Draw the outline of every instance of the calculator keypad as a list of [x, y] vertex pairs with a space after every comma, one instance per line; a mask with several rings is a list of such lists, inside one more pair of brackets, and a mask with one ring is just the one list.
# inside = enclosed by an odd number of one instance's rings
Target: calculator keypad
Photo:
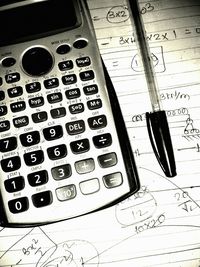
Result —
[[98, 198], [99, 206], [106, 196], [104, 205], [118, 197], [118, 188], [112, 200], [112, 191], [124, 184], [121, 196], [129, 190], [126, 174], [113, 119], [110, 115], [111, 111], [108, 103], [106, 94], [101, 83], [96, 80], [97, 72], [94, 67], [92, 58], [88, 55], [68, 59], [64, 55], [74, 49], [80, 50], [88, 46], [88, 41], [79, 39], [71, 47], [67, 45], [60, 45], [56, 51], [60, 58], [55, 64], [56, 71], [60, 75], [46, 75], [45, 77], [32, 79], [16, 71], [12, 64], [9, 68], [14, 69], [0, 78], [0, 147], [1, 183], [5, 197], [6, 205], [11, 214], [25, 214], [34, 210], [38, 211], [50, 207], [55, 210], [63, 203], [72, 203], [70, 208], [76, 216], [76, 208], [78, 208], [78, 215], [90, 211], [83, 206], [93, 205]]

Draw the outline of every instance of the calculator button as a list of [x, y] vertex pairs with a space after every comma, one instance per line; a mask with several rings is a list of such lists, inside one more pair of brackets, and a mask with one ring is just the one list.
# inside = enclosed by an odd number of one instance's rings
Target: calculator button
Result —
[[50, 159], [53, 160], [57, 160], [62, 158], [66, 156], [67, 154], [67, 150], [66, 145], [62, 144], [63, 145], [59, 145], [52, 147], [51, 147], [47, 149], [47, 153]]
[[2, 60], [2, 66], [5, 67], [9, 67], [13, 66], [16, 62], [16, 59], [11, 57], [8, 57]]
[[12, 103], [10, 106], [12, 112], [19, 112], [25, 110], [26, 106], [25, 102], [23, 101], [17, 101], [19, 102]]
[[77, 104], [73, 104], [69, 106], [69, 110], [71, 114], [76, 114], [80, 113], [84, 111], [84, 104], [83, 103], [79, 103]]
[[119, 172], [115, 172], [117, 173], [114, 173], [103, 176], [103, 181], [105, 185], [107, 188], [111, 188], [116, 187], [121, 185], [123, 181], [122, 174]]
[[89, 173], [87, 172], [92, 172], [95, 168], [95, 164], [93, 159], [91, 158], [89, 159], [87, 159], [75, 162], [75, 168], [77, 172], [77, 173], [82, 174]]
[[100, 187], [99, 180], [96, 178], [88, 180], [82, 182], [79, 184], [81, 192], [82, 192], [82, 194], [86, 195], [98, 192], [100, 189]]
[[58, 64], [58, 66], [61, 72], [62, 71], [69, 70], [73, 68], [73, 61], [71, 60], [66, 60], [68, 61], [63, 61]]
[[90, 65], [91, 63], [91, 61], [89, 57], [87, 56], [85, 57], [83, 57], [76, 59], [76, 63], [78, 67], [85, 67]]
[[64, 186], [56, 189], [56, 195], [59, 201], [63, 201], [70, 200], [76, 197], [76, 188], [74, 184], [69, 184], [71, 185]]
[[27, 176], [29, 184], [33, 187], [42, 185], [47, 183], [48, 181], [48, 172], [45, 170], [41, 170], [43, 171], [39, 171], [32, 173], [28, 174], [28, 176]]
[[95, 100], [91, 100], [87, 102], [88, 109], [92, 110], [101, 108], [102, 107], [102, 103], [101, 99], [93, 99]]
[[55, 180], [60, 180], [68, 178], [72, 175], [72, 172], [70, 164], [66, 164], [64, 165], [58, 166], [51, 169], [51, 171], [52, 175]]
[[0, 101], [4, 100], [5, 99], [5, 95], [4, 91], [0, 91]]
[[28, 147], [39, 143], [40, 141], [40, 136], [38, 131], [32, 131], [34, 132], [30, 132], [23, 134], [20, 135], [20, 140], [22, 145], [26, 147]]
[[17, 87], [10, 88], [7, 90], [9, 97], [12, 98], [20, 96], [23, 94], [23, 88], [20, 86], [15, 86]]
[[63, 131], [62, 126], [58, 125], [56, 126], [54, 126], [43, 129], [43, 132], [45, 139], [49, 141], [57, 139], [62, 137], [63, 135]]
[[27, 153], [24, 154], [24, 160], [27, 166], [34, 166], [40, 164], [44, 161], [44, 154], [42, 150], [38, 150], [36, 151], [35, 151]]
[[117, 158], [116, 153], [112, 152], [114, 153], [109, 153], [102, 155], [98, 156], [98, 160], [100, 167], [105, 168], [107, 168], [113, 166], [117, 164]]
[[28, 198], [26, 197], [22, 197], [17, 199], [11, 200], [8, 202], [9, 209], [12, 213], [16, 214], [15, 213], [25, 212], [24, 211], [28, 210], [29, 206]]
[[80, 97], [81, 93], [80, 94], [80, 89], [79, 88], [76, 88], [68, 90], [65, 92], [65, 94], [67, 98], [68, 99], [72, 99]]
[[20, 117], [13, 119], [13, 123], [16, 128], [24, 127], [25, 126], [29, 124], [29, 120], [27, 116], [24, 116]]
[[81, 80], [83, 81], [87, 81], [93, 79], [94, 79], [94, 72], [91, 70], [87, 71], [85, 71], [80, 73], [79, 75]]
[[7, 120], [3, 121], [1, 121], [0, 124], [0, 132], [3, 132], [10, 129], [10, 122]]
[[87, 95], [91, 95], [99, 93], [98, 92], [98, 86], [95, 84], [91, 85], [85, 86], [84, 85], [83, 90], [86, 96]]
[[59, 86], [59, 82], [58, 78], [52, 78], [44, 81], [44, 85], [46, 89], [50, 89], [55, 88]]
[[72, 152], [75, 154], [83, 153], [88, 151], [90, 147], [89, 142], [89, 140], [87, 139], [82, 139], [80, 140], [71, 142], [70, 145]]
[[24, 177], [20, 176], [17, 177], [5, 180], [4, 183], [5, 188], [7, 192], [11, 193], [16, 192], [22, 190], [25, 186], [25, 184]]
[[68, 53], [71, 49], [71, 47], [67, 44], [63, 44], [59, 46], [56, 50], [57, 53], [63, 55], [61, 54], [65, 54]]
[[58, 93], [55, 93], [47, 95], [47, 98], [48, 102], [52, 104], [55, 103], [62, 101], [62, 95], [59, 91]]
[[21, 161], [19, 156], [16, 156], [12, 157], [4, 159], [1, 160], [1, 166], [3, 171], [6, 172], [11, 172], [17, 170], [21, 167]]
[[7, 114], [7, 106], [3, 105], [1, 106], [0, 107], [0, 116], [3, 116]]
[[77, 78], [75, 74], [68, 74], [70, 75], [66, 75], [62, 77], [62, 81], [64, 85], [69, 85], [77, 82]]
[[66, 114], [66, 109], [64, 107], [60, 107], [60, 108], [53, 109], [50, 111], [52, 118], [56, 119], [59, 118], [64, 117]]
[[9, 138], [1, 139], [0, 142], [0, 152], [6, 152], [11, 151], [17, 148], [17, 138], [15, 137], [7, 137]]
[[35, 82], [27, 84], [25, 86], [27, 92], [29, 93], [33, 93], [37, 92], [41, 90], [41, 84], [38, 82]]
[[0, 79], [0, 87], [3, 83], [3, 80], [1, 76]]
[[29, 99], [29, 104], [31, 108], [34, 108], [39, 107], [43, 105], [44, 105], [44, 98], [40, 96], [41, 97], [37, 97]]
[[7, 74], [5, 77], [5, 79], [8, 84], [18, 82], [20, 79], [20, 74], [18, 73], [9, 73], [11, 74]]
[[84, 39], [78, 39], [80, 40], [76, 40], [73, 44], [73, 47], [77, 49], [81, 49], [86, 47], [88, 45], [88, 41]]
[[80, 120], [72, 122], [66, 124], [66, 129], [69, 135], [74, 135], [79, 134], [85, 131], [85, 122], [83, 120]]
[[111, 145], [112, 143], [112, 138], [110, 133], [108, 133], [99, 135], [93, 137], [93, 142], [96, 148], [103, 148]]
[[107, 120], [105, 115], [100, 115], [98, 116], [92, 117], [88, 119], [88, 123], [90, 128], [93, 130], [95, 130], [106, 127], [107, 123]]
[[48, 116], [46, 111], [41, 111], [43, 112], [40, 112], [32, 114], [32, 119], [34, 123], [39, 123], [47, 120]]
[[33, 205], [37, 208], [43, 207], [49, 205], [53, 202], [53, 196], [51, 191], [44, 191], [46, 192], [42, 192], [32, 195], [32, 197]]

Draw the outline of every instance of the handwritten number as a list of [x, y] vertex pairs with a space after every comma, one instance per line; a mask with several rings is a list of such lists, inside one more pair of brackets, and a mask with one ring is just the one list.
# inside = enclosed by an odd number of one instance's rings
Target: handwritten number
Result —
[[147, 14], [145, 13], [150, 12], [154, 10], [155, 9], [153, 5], [149, 2], [147, 3], [143, 6], [141, 10], [141, 14]]

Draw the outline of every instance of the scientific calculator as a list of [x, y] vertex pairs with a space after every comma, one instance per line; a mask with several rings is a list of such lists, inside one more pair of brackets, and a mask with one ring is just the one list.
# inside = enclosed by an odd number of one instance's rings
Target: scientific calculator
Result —
[[129, 139], [117, 97], [107, 71], [101, 59], [91, 19], [87, 5], [84, 0], [45, 0], [9, 1], [0, 6], [0, 41], [0, 226], [25, 227], [46, 224], [72, 218], [108, 207], [122, 200], [139, 189], [139, 179]]

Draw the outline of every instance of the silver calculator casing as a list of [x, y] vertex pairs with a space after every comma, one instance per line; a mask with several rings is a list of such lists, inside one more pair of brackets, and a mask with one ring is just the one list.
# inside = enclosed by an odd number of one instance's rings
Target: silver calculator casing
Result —
[[[0, 89], [4, 91], [19, 84], [24, 88], [26, 84], [37, 81], [39, 81], [42, 85], [44, 80], [55, 77], [59, 79], [60, 83], [58, 88], [48, 90], [42, 87], [41, 91], [33, 94], [29, 94], [24, 90], [23, 95], [15, 99], [11, 99], [6, 95], [5, 100], [1, 101], [0, 105], [10, 104], [14, 101], [26, 100], [41, 95], [45, 97], [50, 93], [55, 92], [63, 92], [75, 87], [80, 88], [94, 83], [98, 85], [99, 91], [95, 96], [85, 96], [83, 93], [79, 99], [66, 100], [55, 105], [67, 107], [71, 104], [81, 102], [85, 103], [89, 100], [100, 97], [103, 104], [102, 108], [90, 111], [86, 107], [83, 113], [75, 114], [70, 114], [69, 110], [64, 118], [53, 119], [49, 116], [49, 120], [36, 124], [30, 119], [27, 127], [15, 128], [12, 123], [13, 118], [18, 117], [25, 113], [29, 116], [34, 112], [44, 110], [48, 111], [55, 106], [50, 104], [46, 100], [43, 106], [33, 110], [28, 104], [25, 111], [13, 114], [8, 107], [8, 113], [4, 116], [0, 118], [0, 124], [4, 120], [11, 120], [11, 126], [9, 131], [0, 132], [0, 139], [12, 136], [18, 136], [26, 132], [36, 130], [40, 132], [42, 137], [42, 130], [46, 127], [54, 125], [62, 125], [64, 130], [67, 121], [74, 121], [82, 119], [86, 122], [86, 130], [82, 133], [75, 136], [71, 136], [66, 134], [60, 139], [52, 141], [47, 141], [42, 138], [40, 143], [32, 147], [23, 147], [18, 141], [18, 146], [15, 150], [5, 153], [0, 153], [0, 160], [18, 155], [23, 159], [23, 154], [39, 149], [43, 150], [45, 157], [44, 162], [38, 166], [26, 166], [23, 162], [20, 169], [10, 173], [4, 173], [0, 166], [0, 226], [23, 227], [46, 224], [83, 215], [113, 205], [134, 193], [139, 189], [139, 180], [134, 158], [126, 128], [115, 91], [99, 52], [95, 34], [87, 5], [84, 0], [74, 1], [77, 15], [77, 26], [72, 29], [51, 35], [14, 44], [7, 46], [0, 47], [0, 63], [8, 55], [16, 59], [16, 64], [9, 68], [2, 68], [0, 64], [0, 76], [4, 78], [6, 74], [14, 72], [19, 72], [21, 78], [19, 82], [7, 85], [4, 81]], [[46, 48], [51, 54], [54, 62], [51, 70], [45, 75], [38, 77], [32, 77], [25, 72], [21, 63], [24, 53], [29, 49], [36, 46]], [[66, 74], [75, 73], [78, 77], [80, 72], [91, 69], [95, 72], [95, 79], [83, 82], [79, 79], [75, 84], [69, 85], [63, 85], [60, 78]], [[35, 187], [30, 186], [26, 180], [27, 174], [42, 169], [49, 170], [49, 182], [41, 186]], [[53, 204], [40, 208], [33, 207], [30, 196], [46, 190], [51, 190], [53, 195]], [[81, 58], [89, 55], [91, 59], [91, 65], [83, 68], [77, 67], [75, 63], [73, 69], [62, 72], [57, 68], [60, 61], [70, 59], [75, 62], [77, 58]], [[26, 196], [30, 198], [29, 207], [27, 211], [19, 213], [11, 213], [6, 203], [11, 200]], [[68, 178], [56, 182], [51, 176], [51, 168], [67, 163], [71, 164], [72, 170], [72, 175]], [[68, 151], [67, 157], [54, 161], [49, 159], [46, 152], [48, 147], [57, 145], [59, 143], [66, 143]], [[5, 190], [4, 181], [19, 175], [24, 176], [25, 180], [25, 186], [23, 190], [13, 193], [9, 193]], [[96, 169], [92, 172], [79, 175], [78, 176], [74, 168], [74, 163], [86, 158], [94, 158]], [[91, 141], [89, 152], [74, 155], [71, 151], [68, 144], [71, 142], [86, 137]], [[74, 184], [76, 187], [76, 196], [72, 199], [64, 201], [59, 201], [56, 196], [56, 188], [61, 188], [67, 184]], [[97, 156], [103, 154], [109, 153], [114, 151], [117, 155], [117, 164], [109, 168], [102, 168], [98, 167]], [[102, 177], [109, 173], [114, 173], [119, 171], [123, 177], [123, 183], [119, 186], [112, 188], [106, 188], [103, 182]], [[112, 144], [108, 147], [100, 149], [96, 149], [92, 143], [93, 136], [105, 133], [110, 132], [112, 136]], [[101, 114], [105, 114], [107, 118], [107, 127], [96, 130], [90, 130], [87, 124], [87, 119]], [[80, 192], [80, 184], [84, 181], [89, 181], [97, 177], [99, 181], [99, 188], [98, 192], [84, 194]], [[64, 43], [69, 44], [71, 48], [70, 52], [65, 55], [58, 55], [56, 52], [57, 47]], [[74, 49], [73, 44], [78, 40], [86, 40], [88, 45], [81, 49]], [[19, 4], [24, 3], [21, 0]]]

